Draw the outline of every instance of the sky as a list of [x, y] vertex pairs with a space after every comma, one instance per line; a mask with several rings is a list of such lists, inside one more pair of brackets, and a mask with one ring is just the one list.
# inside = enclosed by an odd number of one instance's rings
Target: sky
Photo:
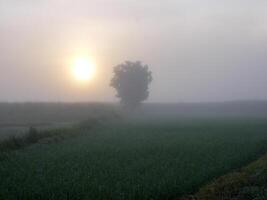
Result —
[[[0, 0], [0, 101], [95, 101], [107, 102], [116, 101], [115, 92], [109, 85], [112, 74], [113, 67], [127, 60], [134, 61], [139, 60], [148, 65], [153, 74], [153, 81], [150, 87], [149, 102], [198, 102], [244, 100], [263, 100], [267, 99], [266, 87], [267, 83], [267, 58], [266, 54], [267, 44], [267, 0], [226, 0], [222, 1], [210, 0], [74, 0]], [[75, 81], [70, 71], [70, 61], [77, 56], [87, 56], [96, 63], [96, 73], [93, 79], [85, 83]]]

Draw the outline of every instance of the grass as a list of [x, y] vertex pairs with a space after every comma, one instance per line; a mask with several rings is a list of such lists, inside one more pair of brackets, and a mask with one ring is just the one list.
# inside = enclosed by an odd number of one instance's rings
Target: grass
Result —
[[50, 130], [43, 131], [39, 131], [36, 129], [32, 127], [30, 127], [28, 131], [25, 133], [18, 136], [13, 135], [10, 137], [1, 141], [0, 142], [0, 152], [6, 152], [21, 149], [34, 144], [38, 142], [42, 142], [46, 143], [51, 142], [55, 142], [71, 136], [74, 135], [71, 133], [73, 133], [70, 128], [65, 128]]
[[102, 199], [130, 200], [135, 199], [175, 199], [185, 194], [195, 192], [200, 186], [225, 173], [242, 166], [254, 160], [267, 151], [267, 120], [235, 120], [175, 121], [151, 121], [114, 123], [91, 130], [84, 128], [73, 129], [74, 134], [79, 133], [79, 137], [70, 138], [57, 143], [51, 143], [47, 144], [37, 143], [26, 148], [6, 153], [0, 153], [0, 178], [0, 199], [19, 199], [23, 200], [38, 199], [91, 199], [95, 200]]
[[20, 149], [29, 146], [38, 142], [45, 143], [57, 142], [72, 136], [77, 136], [79, 131], [85, 129], [88, 131], [98, 126], [102, 126], [108, 123], [114, 122], [114, 120], [117, 120], [121, 117], [117, 114], [112, 112], [111, 113], [107, 112], [104, 116], [103, 114], [96, 116], [91, 116], [89, 117], [85, 120], [72, 126], [68, 126], [60, 128], [54, 129], [39, 130], [33, 127], [30, 127], [28, 131], [24, 134], [12, 135], [8, 138], [6, 139], [2, 139], [2, 141], [0, 141], [0, 151], [10, 151]]
[[243, 168], [239, 171], [234, 172], [223, 176], [215, 180], [211, 183], [201, 188], [197, 194], [193, 196], [186, 197], [182, 198], [185, 200], [189, 199], [206, 200], [212, 200], [216, 199], [225, 200], [263, 200], [267, 199], [267, 154], [265, 156]]

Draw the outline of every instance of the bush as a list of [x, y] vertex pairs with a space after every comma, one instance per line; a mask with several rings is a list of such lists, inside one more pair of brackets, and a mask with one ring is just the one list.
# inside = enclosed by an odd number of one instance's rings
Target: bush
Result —
[[36, 128], [32, 127], [30, 127], [28, 132], [26, 136], [25, 137], [26, 143], [33, 143], [37, 142], [39, 138], [38, 135], [38, 130]]

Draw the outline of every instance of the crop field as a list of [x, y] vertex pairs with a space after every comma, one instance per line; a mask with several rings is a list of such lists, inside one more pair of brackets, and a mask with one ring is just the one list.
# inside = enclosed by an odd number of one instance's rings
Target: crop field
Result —
[[16, 199], [25, 200], [48, 199], [52, 200], [69, 199], [90, 199], [94, 200], [107, 199], [122, 200], [143, 199], [147, 200], [158, 199], [177, 199], [182, 195], [196, 192], [199, 187], [226, 173], [239, 168], [258, 158], [267, 151], [267, 119], [255, 119], [229, 119], [225, 118], [217, 119], [189, 119], [173, 118], [171, 119], [121, 120], [117, 122], [109, 123], [93, 128], [77, 127], [72, 130], [78, 136], [47, 144], [40, 142], [18, 150], [9, 152], [0, 152], [0, 199]]
[[197, 0], [41, 0], [0, 0], [0, 196], [0, 200], [267, 200], [267, 83], [267, 61], [266, 57], [267, 43], [267, 0], [254, 1], [230, 0], [225, 1]]

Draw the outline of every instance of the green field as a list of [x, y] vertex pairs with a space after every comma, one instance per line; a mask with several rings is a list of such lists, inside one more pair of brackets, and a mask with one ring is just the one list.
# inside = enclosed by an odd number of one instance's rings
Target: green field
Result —
[[244, 118], [236, 119], [189, 119], [173, 118], [169, 119], [123, 120], [99, 126], [93, 129], [79, 128], [71, 130], [78, 136], [48, 144], [40, 142], [22, 149], [5, 153], [0, 153], [0, 199], [18, 199], [22, 200], [37, 199], [52, 199], [56, 200], [63, 199], [90, 199], [94, 200], [103, 199], [129, 200], [134, 199], [176, 199], [185, 194], [196, 192], [200, 186], [225, 173], [241, 167], [258, 158], [267, 151], [267, 119], [248, 119]]

